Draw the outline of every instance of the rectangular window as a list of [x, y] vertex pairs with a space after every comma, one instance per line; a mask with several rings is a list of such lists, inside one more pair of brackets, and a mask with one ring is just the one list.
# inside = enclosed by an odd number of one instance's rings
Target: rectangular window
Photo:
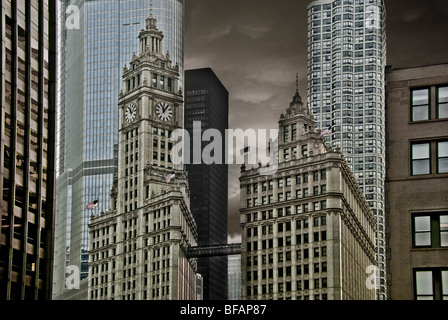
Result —
[[155, 88], [157, 88], [157, 74], [153, 74], [152, 82], [152, 86]]
[[414, 276], [415, 296], [416, 300], [448, 300], [448, 270], [435, 268], [434, 269], [420, 270], [414, 270]]
[[448, 247], [448, 215], [441, 215], [440, 218], [439, 222], [440, 230], [440, 246], [443, 247]]
[[303, 204], [303, 212], [306, 213], [309, 211], [309, 205], [307, 204]]
[[431, 245], [431, 221], [430, 216], [421, 216], [417, 217], [414, 217], [414, 246], [417, 247], [430, 247]]
[[291, 153], [291, 154], [294, 160], [295, 159], [297, 158], [297, 147], [293, 147]]
[[[303, 252], [303, 259], [309, 259], [309, 249], [304, 249]], [[306, 269], [307, 271], [307, 268], [308, 264], [307, 266], [305, 263], [304, 268], [304, 274], [305, 274], [309, 273], [305, 271]], [[305, 235], [308, 236], [308, 234], [304, 234], [304, 239], [305, 237]], [[306, 242], [304, 241], [304, 243], [308, 243]]]
[[262, 191], [267, 191], [267, 182], [265, 181], [263, 182], [262, 183]]
[[441, 276], [442, 280], [441, 282], [442, 284], [442, 300], [448, 300], [448, 270], [444, 270], [441, 272]]
[[289, 142], [289, 126], [285, 126], [284, 129], [284, 141], [285, 143]]
[[322, 216], [321, 219], [321, 224], [322, 226], [326, 226], [326, 216]]
[[165, 78], [164, 76], [160, 76], [160, 89], [164, 90], [165, 88]]
[[448, 86], [443, 86], [445, 87], [439, 87], [437, 93], [437, 115], [438, 119], [444, 119], [448, 118]]
[[278, 179], [278, 188], [282, 188], [284, 185], [284, 180], [282, 179]]
[[326, 192], [326, 185], [322, 185], [321, 188], [321, 194], [325, 194]]
[[430, 143], [415, 143], [411, 145], [412, 171], [412, 175], [419, 175], [430, 174]]
[[326, 179], [326, 169], [322, 169], [324, 170], [321, 170], [321, 179]]
[[[313, 249], [314, 253], [313, 257], [315, 258], [319, 258], [320, 249], [321, 248], [317, 247]], [[318, 270], [317, 272], [319, 272]]]
[[411, 111], [412, 117], [411, 121], [418, 121], [429, 120], [429, 96], [430, 90], [427, 88], [421, 89], [412, 90], [411, 99]]
[[445, 142], [438, 142], [437, 145], [437, 173], [448, 173], [448, 141], [443, 141]]
[[448, 247], [448, 214], [433, 213], [431, 214], [418, 214], [413, 217], [413, 244], [414, 248], [433, 248]]
[[284, 149], [283, 153], [284, 161], [289, 161], [290, 159], [290, 150], [288, 149]]

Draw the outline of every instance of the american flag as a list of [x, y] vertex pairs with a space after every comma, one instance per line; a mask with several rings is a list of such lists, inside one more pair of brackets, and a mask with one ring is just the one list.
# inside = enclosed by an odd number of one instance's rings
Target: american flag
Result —
[[328, 134], [332, 133], [332, 128], [330, 125], [327, 129], [321, 132], [320, 137], [324, 136]]
[[175, 177], [175, 173], [173, 172], [172, 172], [166, 176], [165, 177], [166, 182], [168, 183], [172, 180], [171, 179]]
[[94, 209], [98, 204], [98, 200], [95, 200], [91, 202], [86, 205], [86, 209]]

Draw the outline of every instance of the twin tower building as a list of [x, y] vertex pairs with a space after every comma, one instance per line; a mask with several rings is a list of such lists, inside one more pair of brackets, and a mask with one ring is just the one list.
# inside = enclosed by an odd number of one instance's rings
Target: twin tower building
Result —
[[[198, 287], [202, 281], [197, 259], [188, 255], [189, 248], [198, 246], [198, 227], [190, 207], [191, 193], [184, 164], [174, 164], [170, 153], [176, 142], [169, 138], [174, 130], [183, 128], [183, 93], [179, 81], [179, 66], [173, 64], [168, 53], [163, 52], [163, 34], [157, 27], [155, 18], [151, 17], [146, 20], [146, 28], [139, 33], [140, 50], [123, 70], [123, 87], [119, 97], [119, 125], [118, 174], [114, 180], [110, 201], [111, 210], [90, 217], [88, 299], [126, 299], [130, 300], [157, 299], [173, 300], [198, 298]], [[261, 174], [262, 164], [253, 168], [242, 166], [240, 179], [241, 193], [240, 221], [242, 230], [241, 258], [242, 270], [242, 299], [375, 299], [375, 279], [366, 286], [366, 274], [375, 264], [375, 218], [341, 152], [326, 145], [322, 134], [316, 130], [316, 123], [307, 106], [303, 104], [297, 88], [293, 101], [279, 120], [278, 152], [274, 155], [278, 169], [271, 175]], [[218, 277], [227, 278], [225, 273]]]

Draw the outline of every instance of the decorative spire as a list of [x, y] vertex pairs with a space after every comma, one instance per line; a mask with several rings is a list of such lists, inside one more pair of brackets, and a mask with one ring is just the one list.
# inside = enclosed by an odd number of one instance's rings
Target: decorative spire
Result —
[[296, 77], [296, 92], [298, 95], [299, 91], [299, 75], [297, 72]]
[[299, 75], [297, 72], [296, 77], [296, 90], [295, 94], [291, 103], [291, 108], [294, 105], [300, 104], [298, 105], [303, 105], [301, 97], [299, 93]]
[[153, 4], [152, 0], [150, 2], [150, 14], [149, 18], [146, 19], [146, 28], [147, 30], [152, 29], [157, 29], [157, 21], [153, 16]]

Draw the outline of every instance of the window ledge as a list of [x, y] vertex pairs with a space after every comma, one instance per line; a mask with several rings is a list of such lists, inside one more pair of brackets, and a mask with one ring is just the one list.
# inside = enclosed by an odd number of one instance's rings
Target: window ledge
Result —
[[448, 173], [434, 173], [434, 174], [416, 175], [411, 175], [407, 177], [407, 180], [412, 180], [427, 179], [431, 179], [444, 178], [448, 177]]
[[448, 251], [448, 247], [432, 248], [427, 247], [423, 247], [421, 248], [411, 248], [411, 252], [415, 252], [432, 251]]
[[431, 123], [443, 121], [448, 121], [448, 118], [442, 118], [440, 119], [431, 119], [427, 120], [413, 121], [409, 121], [409, 125], [418, 124]]

